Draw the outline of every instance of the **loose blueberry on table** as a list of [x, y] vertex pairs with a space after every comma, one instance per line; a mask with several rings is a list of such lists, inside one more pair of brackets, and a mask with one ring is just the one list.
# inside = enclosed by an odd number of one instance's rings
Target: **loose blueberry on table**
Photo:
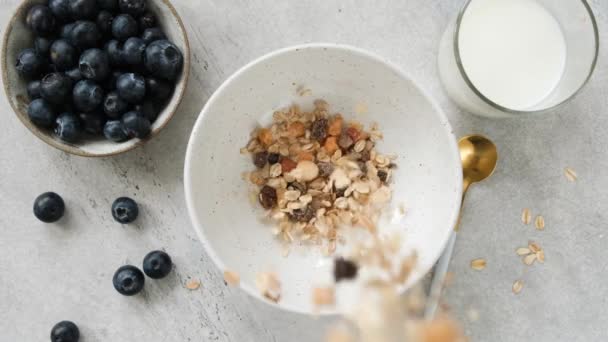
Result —
[[53, 192], [47, 192], [38, 196], [35, 200], [33, 208], [34, 215], [41, 221], [48, 223], [56, 222], [63, 216], [65, 209], [65, 205], [63, 199], [57, 194]]
[[113, 217], [117, 222], [125, 224], [133, 222], [137, 217], [139, 212], [137, 203], [133, 199], [126, 197], [121, 197], [116, 199], [112, 205], [112, 213]]
[[162, 251], [152, 251], [145, 256], [143, 263], [143, 270], [146, 275], [151, 278], [156, 279], [160, 279], [166, 277], [170, 272], [172, 268], [172, 261], [170, 256], [166, 253]]
[[27, 92], [30, 102], [27, 112], [30, 119], [35, 125], [53, 130], [58, 138], [69, 143], [77, 143], [91, 137], [102, 136], [111, 141], [122, 142], [134, 137], [142, 139], [150, 135], [153, 122], [166, 106], [172, 96], [175, 84], [183, 68], [183, 56], [179, 48], [169, 41], [161, 28], [154, 13], [149, 11], [146, 0], [49, 0], [48, 5], [36, 4], [29, 9], [25, 20], [27, 26], [35, 35], [31, 47], [18, 52], [15, 68], [20, 76], [27, 81]]
[[121, 294], [127, 296], [132, 296], [142, 291], [145, 283], [145, 278], [143, 272], [136, 267], [131, 265], [126, 265], [119, 268], [115, 273], [113, 277], [113, 285], [116, 290]]
[[78, 342], [80, 335], [79, 329], [76, 324], [70, 321], [61, 321], [54, 326], [51, 331], [50, 337], [52, 342]]

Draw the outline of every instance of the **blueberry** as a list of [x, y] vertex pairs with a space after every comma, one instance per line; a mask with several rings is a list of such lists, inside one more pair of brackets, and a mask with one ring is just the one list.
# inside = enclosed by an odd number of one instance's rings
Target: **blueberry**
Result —
[[121, 294], [127, 296], [131, 296], [136, 294], [142, 291], [144, 287], [145, 282], [145, 278], [143, 272], [136, 267], [131, 265], [126, 265], [119, 268], [115, 273], [113, 277], [113, 285], [116, 290]]
[[28, 107], [28, 116], [33, 123], [39, 126], [46, 127], [52, 127], [55, 121], [57, 115], [52, 107], [49, 103], [42, 99], [36, 99], [31, 101]]
[[27, 93], [30, 100], [33, 100], [41, 97], [40, 91], [40, 87], [41, 83], [39, 80], [35, 80], [28, 83], [27, 88]]
[[107, 36], [111, 35], [112, 29], [112, 22], [114, 17], [112, 13], [108, 11], [104, 10], [98, 13], [97, 17], [96, 22], [100, 32]]
[[37, 54], [43, 57], [49, 57], [50, 47], [52, 43], [50, 39], [42, 37], [36, 37], [34, 41], [34, 47]]
[[79, 329], [76, 324], [70, 321], [61, 321], [54, 326], [51, 331], [50, 337], [52, 342], [78, 342], [80, 335]]
[[139, 104], [134, 107], [135, 111], [139, 113], [149, 120], [151, 123], [155, 121], [161, 111], [163, 106], [157, 102], [150, 99], [146, 99], [143, 103]]
[[102, 50], [95, 48], [84, 51], [81, 55], [79, 62], [79, 69], [82, 75], [86, 78], [98, 81], [104, 80], [110, 73], [110, 69], [109, 60], [107, 54]]
[[56, 26], [56, 20], [50, 8], [44, 5], [35, 5], [29, 9], [26, 19], [26, 23], [29, 28], [37, 35], [42, 36], [49, 36], [53, 34], [55, 30]]
[[140, 16], [138, 20], [139, 26], [140, 31], [144, 31], [149, 28], [155, 27], [156, 25], [156, 19], [155, 15], [151, 12], [147, 12]]
[[137, 35], [138, 31], [138, 25], [135, 19], [131, 15], [127, 14], [120, 14], [113, 19], [112, 26], [112, 33], [114, 37], [120, 41], [124, 41], [129, 38]]
[[36, 197], [33, 207], [33, 211], [35, 216], [41, 221], [48, 223], [56, 222], [63, 216], [65, 209], [65, 205], [63, 199], [57, 194], [53, 192], [46, 192]]
[[146, 68], [153, 76], [169, 80], [174, 80], [178, 78], [181, 72], [183, 65], [183, 56], [179, 49], [172, 43], [166, 40], [158, 40], [149, 44], [144, 55], [144, 61]]
[[50, 48], [50, 59], [57, 69], [62, 71], [70, 69], [76, 66], [77, 62], [77, 56], [78, 52], [68, 41], [63, 39], [60, 39], [53, 42]]
[[40, 89], [41, 93], [41, 97], [50, 103], [57, 104], [61, 104], [68, 100], [71, 94], [72, 90], [73, 83], [71, 79], [64, 74], [60, 73], [50, 73], [45, 76], [41, 81]]
[[162, 251], [152, 251], [146, 255], [143, 261], [143, 270], [146, 275], [151, 278], [156, 279], [160, 279], [166, 277], [170, 272], [172, 268], [172, 261], [170, 256], [166, 252]]
[[113, 121], [107, 121], [104, 126], [103, 131], [104, 136], [109, 140], [116, 142], [122, 142], [128, 140], [128, 137], [124, 129], [124, 126], [120, 120], [115, 120]]
[[170, 83], [163, 80], [152, 77], [148, 77], [144, 80], [146, 80], [146, 93], [148, 97], [154, 99], [155, 101], [162, 102], [168, 100], [172, 96], [173, 92], [173, 85]]
[[103, 90], [99, 85], [94, 82], [90, 80], [82, 80], [77, 82], [73, 89], [73, 100], [75, 107], [78, 111], [87, 112], [92, 112], [102, 104], [104, 98], [104, 94]]
[[78, 117], [71, 113], [66, 112], [59, 115], [56, 120], [56, 126], [54, 132], [61, 140], [72, 143], [77, 141], [81, 136], [82, 130], [80, 121]]
[[48, 5], [51, 11], [55, 17], [61, 21], [65, 21], [69, 20], [71, 15], [70, 13], [69, 4], [69, 0], [49, 0], [49, 4]]
[[83, 130], [88, 133], [95, 135], [99, 135], [103, 133], [104, 126], [106, 122], [106, 118], [102, 113], [80, 113], [79, 116]]
[[96, 47], [98, 43], [101, 38], [101, 34], [97, 26], [94, 22], [90, 21], [77, 21], [74, 26], [70, 32], [70, 42], [76, 47], [83, 49], [91, 48]]
[[151, 131], [151, 124], [149, 120], [140, 113], [135, 111], [131, 111], [123, 115], [122, 121], [125, 131], [129, 137], [134, 137], [142, 139], [150, 135]]
[[129, 14], [135, 17], [138, 17], [144, 13], [146, 9], [146, 0], [119, 0], [119, 7], [122, 13], [123, 12]]
[[124, 64], [124, 60], [122, 52], [122, 46], [120, 42], [116, 40], [110, 40], [104, 45], [104, 50], [108, 56], [109, 62], [111, 66], [121, 66]]
[[143, 60], [143, 54], [146, 48], [146, 44], [143, 39], [135, 37], [131, 37], [124, 42], [123, 48], [122, 55], [126, 63], [133, 65], [140, 65]]
[[115, 11], [118, 9], [118, 0], [97, 0], [98, 6], [102, 9], [114, 12]]
[[77, 23], [67, 23], [60, 28], [59, 33], [59, 37], [63, 39], [70, 40], [71, 38], [71, 33], [76, 24]]
[[136, 104], [142, 101], [145, 96], [146, 92], [145, 80], [142, 76], [132, 73], [127, 73], [120, 76], [117, 81], [116, 86], [117, 92], [120, 97], [126, 101], [130, 103]]
[[119, 97], [117, 93], [113, 91], [108, 93], [105, 98], [103, 104], [103, 108], [104, 112], [108, 117], [113, 118], [120, 118], [129, 108], [129, 104], [121, 98]]
[[97, 3], [96, 0], [68, 0], [69, 4], [69, 11], [72, 18], [77, 20], [80, 19], [90, 19], [94, 18], [98, 11]]
[[125, 224], [133, 222], [137, 217], [139, 212], [137, 203], [133, 199], [126, 197], [120, 197], [115, 200], [112, 205], [112, 213], [113, 217], [117, 222]]
[[143, 32], [141, 37], [145, 42], [147, 44], [157, 40], [162, 40], [166, 39], [166, 37], [164, 33], [160, 28], [156, 27], [152, 28], [149, 28], [144, 31]]
[[27, 78], [35, 78], [39, 76], [46, 68], [48, 63], [46, 61], [42, 56], [36, 53], [34, 49], [29, 48], [20, 52], [17, 58], [16, 65], [16, 69], [21, 76]]
[[74, 68], [65, 72], [66, 75], [75, 83], [83, 79], [83, 77], [79, 69], [80, 68]]

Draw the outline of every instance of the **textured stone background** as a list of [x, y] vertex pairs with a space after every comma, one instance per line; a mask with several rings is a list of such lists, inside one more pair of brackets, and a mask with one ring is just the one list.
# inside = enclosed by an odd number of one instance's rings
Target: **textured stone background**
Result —
[[[227, 288], [190, 227], [185, 208], [182, 185], [183, 160], [189, 132], [205, 101], [224, 79], [253, 58], [288, 45], [317, 41], [351, 44], [373, 51], [395, 62], [434, 95], [449, 116], [457, 134], [482, 133], [494, 138], [500, 149], [500, 165], [492, 180], [474, 187], [468, 196], [460, 234], [451, 268], [455, 277], [446, 299], [473, 341], [519, 341], [533, 336], [536, 341], [608, 341], [608, 304], [606, 230], [608, 146], [608, 69], [605, 43], [601, 48], [599, 64], [590, 83], [578, 97], [554, 113], [527, 119], [497, 121], [479, 118], [458, 110], [447, 98], [438, 79], [436, 61], [438, 42], [448, 20], [462, 4], [463, 0], [355, 1], [173, 0], [189, 31], [193, 52], [192, 79], [179, 112], [163, 132], [143, 148], [115, 158], [85, 159], [64, 154], [45, 145], [30, 134], [14, 115], [3, 96], [0, 102], [4, 108], [0, 146], [0, 341], [46, 341], [52, 324], [63, 319], [75, 320], [82, 329], [83, 341], [318, 341], [327, 322], [283, 312], [258, 303], [237, 290]], [[146, 252], [163, 247], [175, 258], [176, 270], [168, 279], [147, 284], [145, 295], [127, 299], [115, 293], [110, 280], [115, 268], [126, 262], [139, 264]], [[69, 213], [60, 225], [42, 225], [31, 214], [32, 200], [40, 193], [51, 189], [65, 196]], [[144, 208], [136, 226], [121, 227], [113, 222], [109, 212], [110, 202], [120, 195], [132, 195]], [[525, 268], [513, 251], [531, 239], [538, 241], [546, 251], [546, 264]], [[546, 216], [546, 231], [540, 232], [519, 222], [524, 206]], [[608, 1], [596, 0], [590, 2], [597, 15], [601, 36], [608, 34]], [[5, 24], [19, 1], [0, 0], [0, 20]], [[470, 270], [469, 261], [479, 257], [487, 258], [488, 266], [482, 273]], [[577, 183], [568, 182], [562, 172], [567, 165], [580, 174]], [[188, 291], [183, 286], [190, 277], [202, 280], [201, 290]], [[518, 297], [511, 293], [511, 283], [520, 277], [526, 284]], [[470, 321], [470, 311], [480, 314], [478, 321]]]

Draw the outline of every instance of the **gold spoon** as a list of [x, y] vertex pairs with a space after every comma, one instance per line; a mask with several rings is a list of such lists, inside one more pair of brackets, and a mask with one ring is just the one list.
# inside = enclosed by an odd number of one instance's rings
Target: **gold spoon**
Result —
[[[460, 139], [458, 144], [463, 170], [463, 191], [461, 209], [461, 213], [465, 196], [470, 185], [474, 183], [479, 182], [491, 176], [495, 169], [497, 163], [498, 157], [497, 149], [494, 143], [486, 137], [479, 135], [469, 135]], [[443, 253], [438, 261], [434, 271], [433, 278], [431, 283], [430, 292], [425, 312], [425, 318], [430, 320], [434, 318], [439, 302], [450, 260], [453, 252], [456, 234], [459, 229], [460, 221], [460, 216], [450, 237]]]

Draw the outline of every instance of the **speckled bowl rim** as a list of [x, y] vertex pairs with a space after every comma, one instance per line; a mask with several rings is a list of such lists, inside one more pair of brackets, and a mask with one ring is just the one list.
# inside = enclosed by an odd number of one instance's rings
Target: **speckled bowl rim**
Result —
[[[222, 272], [227, 269], [225, 264], [204, 232], [203, 225], [200, 221], [196, 212], [194, 196], [191, 180], [194, 176], [191, 172], [193, 156], [197, 149], [194, 145], [194, 135], [198, 134], [210, 109], [215, 103], [217, 99], [233, 81], [256, 65], [278, 56], [296, 51], [310, 49], [336, 49], [359, 55], [382, 64], [412, 84], [429, 103], [440, 122], [446, 122], [442, 129], [449, 138], [449, 148], [452, 152], [453, 158], [458, 161], [459, 167], [453, 170], [459, 180], [456, 184], [456, 194], [462, 194], [462, 171], [457, 140], [447, 116], [443, 110], [427, 90], [416, 82], [396, 64], [384, 58], [377, 54], [364, 49], [345, 44], [327, 43], [319, 42], [290, 46], [273, 51], [256, 58], [243, 66], [231, 75], [218, 87], [207, 101], [195, 122], [188, 141], [184, 164], [184, 193], [187, 211], [192, 225], [207, 254], [218, 269]], [[427, 269], [416, 272], [408, 279], [408, 284], [399, 288], [399, 292], [403, 293], [417, 283], [430, 271], [445, 249], [451, 234], [458, 221], [462, 204], [461, 195], [456, 195], [457, 204], [454, 208], [449, 221], [449, 229], [446, 229], [444, 236], [440, 237], [440, 248], [433, 254], [431, 259], [435, 261]], [[257, 289], [241, 281], [237, 286], [251, 297], [269, 306], [293, 313], [309, 316], [314, 314], [308, 311], [290, 304], [278, 304], [261, 298]], [[336, 317], [341, 314], [333, 310], [323, 310], [313, 316]]]
[[139, 140], [133, 144], [120, 149], [105, 153], [90, 153], [67, 143], [63, 143], [44, 134], [30, 121], [26, 119], [26, 115], [19, 115], [19, 109], [12, 99], [11, 95], [12, 91], [8, 81], [8, 71], [7, 44], [15, 22], [19, 20], [19, 16], [26, 7], [31, 5], [29, 1], [23, 1], [17, 8], [12, 15], [6, 26], [2, 41], [0, 63], [2, 70], [2, 78], [5, 95], [9, 103], [15, 114], [24, 125], [37, 137], [49, 145], [59, 150], [75, 155], [86, 157], [106, 157], [113, 156], [127, 152], [143, 145], [157, 135], [166, 126], [176, 113], [179, 108], [187, 89], [189, 78], [189, 72], [191, 64], [191, 50], [187, 33], [182, 20], [177, 11], [169, 0], [159, 0], [165, 4], [173, 16], [177, 21], [185, 42], [184, 63], [181, 76], [184, 83], [183, 89], [177, 95], [178, 99], [174, 108], [166, 119], [155, 129], [150, 134], [147, 138]]

